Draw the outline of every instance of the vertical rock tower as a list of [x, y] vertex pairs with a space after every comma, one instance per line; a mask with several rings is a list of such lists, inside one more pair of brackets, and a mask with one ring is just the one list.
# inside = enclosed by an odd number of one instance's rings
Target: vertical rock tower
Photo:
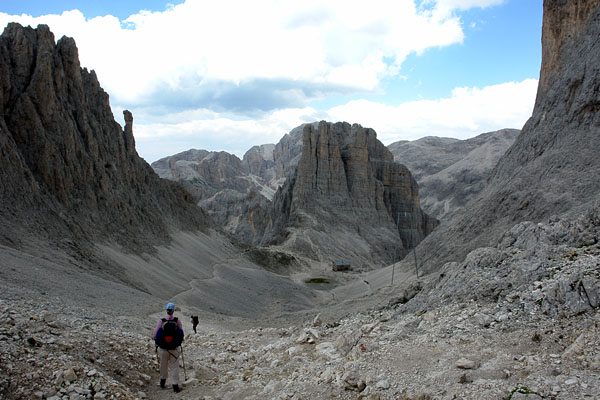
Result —
[[392, 153], [376, 137], [375, 131], [357, 124], [339, 123], [334, 124], [321, 121], [316, 128], [313, 124], [304, 125], [302, 153], [295, 175], [289, 179], [277, 195], [274, 202], [273, 226], [265, 238], [277, 243], [283, 243], [302, 253], [310, 253], [325, 261], [329, 257], [331, 261], [349, 258], [359, 260], [358, 264], [368, 268], [384, 265], [403, 255], [425, 237], [437, 225], [437, 221], [423, 213], [419, 206], [418, 187], [407, 168], [394, 162]]

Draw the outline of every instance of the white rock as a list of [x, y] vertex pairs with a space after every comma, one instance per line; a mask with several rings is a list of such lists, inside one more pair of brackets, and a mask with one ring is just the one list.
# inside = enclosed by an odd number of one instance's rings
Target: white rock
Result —
[[69, 368], [69, 369], [63, 371], [62, 376], [63, 380], [71, 382], [77, 380], [77, 376], [73, 368]]
[[145, 381], [148, 382], [150, 382], [152, 380], [151, 376], [148, 375], [143, 373], [140, 373], [140, 378]]
[[183, 382], [183, 386], [191, 386], [195, 385], [199, 383], [199, 380], [195, 378], [191, 378]]
[[272, 361], [270, 365], [271, 368], [275, 368], [280, 366], [284, 364], [283, 363], [281, 360], [276, 359]]
[[466, 359], [467, 358], [460, 358], [456, 363], [456, 367], [462, 369], [474, 369], [476, 368], [476, 364], [474, 361]]
[[366, 324], [361, 327], [361, 330], [364, 334], [369, 333], [372, 331], [377, 324], [378, 323], [369, 323], [371, 324]]
[[300, 353], [302, 349], [299, 347], [290, 347], [287, 351], [290, 357], [292, 357]]
[[314, 337], [315, 339], [319, 339], [320, 338], [320, 334], [316, 329], [310, 328], [311, 329], [307, 329], [307, 333]]
[[317, 345], [316, 345], [315, 349], [317, 353], [318, 354], [325, 357], [326, 358], [332, 360], [337, 360], [341, 358], [341, 356], [338, 351], [334, 343], [330, 342], [324, 342]]
[[321, 314], [318, 314], [313, 321], [312, 324], [313, 327], [318, 327], [322, 325], [322, 323]]
[[325, 370], [325, 371], [321, 373], [320, 377], [323, 382], [326, 383], [332, 383], [336, 378], [335, 368], [330, 367]]
[[476, 313], [474, 317], [478, 325], [485, 328], [489, 327], [492, 321], [492, 318], [488, 315], [480, 313]]
[[378, 389], [386, 390], [390, 388], [390, 384], [389, 381], [384, 379], [377, 382], [375, 386]]
[[578, 380], [575, 378], [571, 378], [565, 381], [566, 386], [567, 385], [573, 385], [578, 383]]
[[509, 315], [506, 313], [499, 313], [495, 315], [495, 318], [497, 322], [503, 322], [509, 319]]

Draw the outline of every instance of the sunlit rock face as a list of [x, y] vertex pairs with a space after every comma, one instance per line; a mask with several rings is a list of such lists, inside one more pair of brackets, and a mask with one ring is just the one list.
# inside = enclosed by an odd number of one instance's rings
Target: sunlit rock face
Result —
[[402, 256], [436, 226], [437, 221], [423, 213], [419, 207], [418, 188], [407, 167], [394, 162], [392, 153], [376, 137], [375, 131], [356, 124], [322, 122], [317, 125], [305, 125], [303, 132], [302, 155], [295, 173], [278, 192], [275, 198], [268, 227], [262, 243], [284, 244], [294, 250], [324, 260], [354, 259], [359, 266], [370, 268], [392, 262], [394, 257]]
[[579, 1], [545, 0], [542, 36], [542, 63], [536, 103], [531, 117], [524, 126], [519, 136], [493, 170], [484, 191], [466, 206], [462, 212], [425, 240], [421, 252], [430, 269], [437, 269], [446, 261], [461, 260], [471, 249], [495, 243], [502, 234], [516, 223], [523, 221], [543, 221], [554, 215], [566, 213], [577, 215], [589, 207], [600, 195], [600, 181], [597, 176], [600, 169], [600, 82], [600, 1]]
[[514, 142], [521, 130], [513, 129], [503, 129], [496, 131], [484, 133], [472, 138], [463, 140], [450, 138], [426, 137], [412, 141], [398, 141], [387, 146], [394, 155], [395, 160], [405, 165], [411, 172], [418, 183], [421, 206], [425, 212], [443, 222], [447, 220], [454, 214], [463, 209], [466, 204], [483, 190], [492, 171], [500, 158]]

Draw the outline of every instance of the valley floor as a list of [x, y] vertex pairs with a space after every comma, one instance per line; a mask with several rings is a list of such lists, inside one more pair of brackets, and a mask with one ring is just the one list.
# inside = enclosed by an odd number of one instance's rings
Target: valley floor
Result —
[[[396, 288], [382, 287], [366, 293], [363, 299], [353, 298], [314, 310], [270, 316], [262, 321], [221, 316], [203, 317], [195, 335], [189, 320], [192, 311], [184, 306], [175, 313], [184, 321], [186, 338], [180, 372], [183, 388], [180, 394], [158, 387], [157, 365], [151, 333], [162, 305], [155, 299], [139, 299], [139, 304], [117, 283], [105, 293], [113, 298], [100, 299], [91, 282], [71, 286], [73, 291], [88, 290], [95, 305], [69, 301], [69, 293], [40, 290], [43, 285], [27, 275], [37, 267], [52, 268], [56, 263], [23, 255], [6, 248], [0, 249], [2, 265], [0, 285], [0, 397], [4, 399], [212, 399], [555, 399], [600, 399], [600, 245], [597, 240], [599, 208], [579, 219], [555, 220], [546, 224], [523, 223], [507, 233], [496, 248], [477, 249], [462, 263], [449, 263], [438, 273], [416, 282], [404, 276]], [[566, 231], [571, 239], [559, 245], [555, 240]], [[342, 286], [332, 292], [345, 293]]]
[[183, 382], [187, 376], [187, 383], [180, 394], [159, 388], [153, 342], [149, 338], [153, 319], [118, 318], [74, 309], [64, 309], [60, 315], [50, 312], [56, 305], [52, 301], [0, 301], [3, 318], [0, 333], [1, 365], [0, 392], [5, 399], [43, 398], [80, 399], [90, 398], [151, 399], [448, 399], [600, 399], [600, 312], [585, 313], [556, 320], [540, 313], [520, 312], [514, 303], [478, 304], [474, 302], [452, 304], [418, 315], [392, 307], [360, 314], [334, 322], [314, 320], [287, 327], [258, 327], [240, 330], [222, 330], [218, 327], [201, 325], [196, 335], [186, 323], [187, 339], [184, 344], [184, 370], [179, 371]]

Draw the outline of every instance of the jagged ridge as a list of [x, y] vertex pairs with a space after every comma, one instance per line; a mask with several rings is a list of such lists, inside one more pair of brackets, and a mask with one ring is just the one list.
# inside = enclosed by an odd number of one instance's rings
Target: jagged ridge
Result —
[[11, 22], [0, 38], [0, 172], [3, 184], [0, 188], [0, 242], [18, 246], [20, 236], [40, 235], [54, 240], [58, 238], [104, 242], [115, 241], [126, 247], [140, 250], [152, 245], [168, 241], [170, 228], [197, 230], [208, 224], [208, 219], [191, 201], [191, 197], [176, 184], [160, 179], [137, 154], [132, 130], [133, 118], [130, 112], [125, 112], [126, 125], [124, 130], [114, 120], [109, 104], [109, 97], [101, 88], [94, 72], [80, 68], [77, 48], [73, 39], [64, 37], [55, 44], [54, 36], [46, 25], [40, 25], [36, 30]]

